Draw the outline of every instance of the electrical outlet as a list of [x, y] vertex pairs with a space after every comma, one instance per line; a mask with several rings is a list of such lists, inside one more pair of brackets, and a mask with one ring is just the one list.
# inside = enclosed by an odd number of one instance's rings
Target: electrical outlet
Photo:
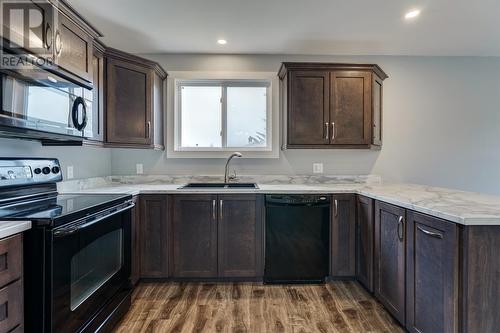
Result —
[[136, 174], [138, 174], [139, 175], [144, 173], [144, 171], [143, 164], [136, 164]]
[[313, 163], [313, 173], [318, 174], [322, 174], [323, 172], [323, 163]]
[[67, 177], [65, 178], [69, 179], [73, 179], [74, 177], [74, 170], [73, 166], [68, 166], [67, 169]]

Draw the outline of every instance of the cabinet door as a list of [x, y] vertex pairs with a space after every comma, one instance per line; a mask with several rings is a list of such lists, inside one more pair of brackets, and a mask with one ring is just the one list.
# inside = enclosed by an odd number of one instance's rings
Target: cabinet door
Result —
[[375, 208], [375, 289], [375, 295], [379, 300], [396, 319], [403, 325], [405, 324], [405, 238], [405, 209], [378, 201], [376, 201]]
[[140, 268], [142, 278], [164, 278], [168, 277], [168, 211], [168, 197], [164, 195], [146, 195], [140, 197], [140, 208], [141, 212], [140, 219]]
[[358, 196], [357, 199], [357, 231], [356, 272], [357, 280], [367, 288], [371, 292], [373, 292], [373, 263], [374, 241], [374, 200], [368, 197]]
[[217, 277], [217, 195], [194, 195], [175, 195], [173, 198], [173, 214], [171, 231], [172, 235], [172, 244], [173, 248], [172, 252], [173, 277], [178, 278], [208, 278]]
[[414, 212], [408, 211], [408, 231], [407, 264], [407, 329], [411, 332], [458, 332], [458, 325], [457, 321], [458, 309], [458, 232], [456, 224]]
[[[44, 59], [48, 59], [50, 63], [44, 65], [52, 64], [54, 54], [53, 47], [54, 32], [53, 21], [53, 14], [56, 10], [50, 2], [46, 1], [35, 1], [1, 1], [3, 14], [0, 23], [0, 27], [2, 31], [2, 37], [6, 39], [2, 46], [18, 53], [26, 53], [16, 49], [21, 48], [31, 54]], [[29, 30], [27, 29], [29, 24]]]
[[91, 126], [92, 130], [92, 136], [87, 139], [92, 141], [103, 142], [104, 138], [104, 58], [102, 52], [98, 51], [94, 49], [92, 60], [93, 74], [93, 79], [94, 79], [92, 92], [93, 96], [92, 115], [92, 122]]
[[92, 38], [62, 13], [57, 16], [58, 24], [55, 34], [54, 40], [55, 56], [56, 64], [63, 69], [91, 83], [93, 71], [92, 66]]
[[373, 93], [373, 101], [372, 124], [373, 122], [372, 129], [372, 144], [378, 146], [382, 146], [382, 114], [383, 86], [382, 79], [375, 75], [373, 75], [373, 81], [372, 85]]
[[331, 125], [330, 143], [343, 145], [370, 144], [371, 140], [371, 75], [369, 72], [357, 71], [335, 71], [331, 73], [330, 118]]
[[129, 62], [107, 57], [107, 142], [112, 143], [147, 145], [152, 144], [151, 133], [152, 91], [153, 75], [151, 69]]
[[132, 214], [131, 227], [131, 281], [132, 285], [136, 285], [140, 278], [140, 241], [140, 214], [139, 201], [137, 196], [133, 197], [133, 202], [137, 205], [132, 209], [131, 216]]
[[290, 73], [289, 82], [289, 95], [287, 122], [288, 122], [288, 141], [289, 145], [324, 145], [329, 143], [328, 135], [329, 111], [329, 72], [325, 71], [295, 71]]
[[218, 267], [219, 277], [258, 277], [262, 276], [263, 269], [262, 250], [263, 243], [262, 208], [262, 197], [254, 195], [219, 195], [219, 202], [218, 246]]
[[356, 221], [356, 209], [355, 196], [350, 194], [340, 194], [338, 195], [333, 195], [333, 203], [331, 223], [331, 275], [334, 277], [351, 277], [355, 276], [355, 258], [356, 252], [355, 243]]

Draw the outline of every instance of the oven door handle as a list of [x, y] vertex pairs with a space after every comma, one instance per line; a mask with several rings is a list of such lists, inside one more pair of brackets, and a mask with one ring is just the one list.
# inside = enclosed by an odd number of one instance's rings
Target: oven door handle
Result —
[[54, 237], [58, 238], [67, 236], [76, 233], [97, 223], [103, 220], [131, 209], [136, 205], [130, 201], [127, 206], [121, 209], [119, 209], [111, 213], [106, 215], [87, 222], [86, 223], [74, 225], [59, 229], [54, 231]]

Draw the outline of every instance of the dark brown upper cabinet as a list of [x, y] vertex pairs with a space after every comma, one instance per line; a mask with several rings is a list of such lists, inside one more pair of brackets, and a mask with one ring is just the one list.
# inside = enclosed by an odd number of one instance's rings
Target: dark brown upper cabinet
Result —
[[458, 268], [459, 252], [459, 237], [458, 228], [456, 224], [415, 212], [408, 211], [407, 239], [408, 243], [407, 252], [407, 301], [406, 316], [407, 320], [406, 327], [409, 332], [458, 332], [458, 286], [459, 272]]
[[106, 135], [106, 145], [113, 147], [148, 148], [153, 149], [163, 149], [163, 100], [164, 84], [167, 74], [158, 64], [117, 50], [108, 48], [105, 55], [107, 68], [106, 85], [107, 98], [106, 107], [107, 118]]
[[362, 196], [357, 196], [357, 235], [356, 248], [357, 246], [356, 255], [356, 273], [357, 279], [365, 288], [371, 292], [373, 292], [373, 266], [374, 244], [374, 200], [370, 198]]
[[355, 235], [356, 229], [356, 204], [355, 195], [351, 194], [337, 194], [333, 196], [333, 202], [331, 224], [331, 276], [336, 277], [354, 277], [356, 272], [355, 259], [356, 261], [356, 249], [355, 245], [356, 239]]
[[92, 121], [91, 125], [93, 130], [93, 136], [88, 138], [84, 143], [86, 145], [95, 145], [102, 146], [104, 141], [104, 137], [105, 125], [104, 127], [105, 116], [104, 99], [105, 101], [104, 78], [104, 72], [105, 68], [104, 63], [104, 46], [94, 39], [92, 63], [93, 73], [93, 88], [92, 92], [93, 96], [92, 113]]
[[288, 123], [289, 139], [290, 145], [322, 145], [329, 144], [329, 137], [326, 133], [326, 125], [329, 121], [329, 84], [330, 82], [329, 73], [325, 71], [297, 71], [290, 73], [290, 104], [289, 106], [290, 110]]
[[92, 62], [92, 50], [93, 46], [92, 41], [92, 37], [88, 34], [73, 21], [60, 11], [57, 17], [57, 25], [54, 34], [54, 46], [55, 62], [58, 67], [88, 82], [92, 82], [93, 69]]
[[288, 63], [284, 63], [279, 71], [283, 116], [283, 149], [320, 148], [357, 148], [366, 149], [370, 148], [379, 149], [382, 143], [382, 82], [387, 76], [379, 66], [366, 64], [301, 63]]
[[[1, 31], [2, 37], [9, 42], [2, 45], [11, 50], [21, 48], [31, 54], [44, 59], [52, 60], [54, 55], [53, 44], [54, 39], [53, 34], [54, 29], [53, 22], [53, 14], [55, 9], [51, 3], [38, 1], [34, 2], [27, 1], [25, 2], [6, 2], [2, 3], [3, 8], [2, 27]], [[29, 26], [29, 33], [26, 33], [27, 25], [21, 24], [16, 24], [20, 22], [12, 22], [11, 19], [18, 19], [17, 16], [6, 14], [10, 12], [10, 8], [17, 10], [17, 13], [22, 13], [24, 21], [28, 21], [30, 15], [36, 17], [34, 13], [40, 13], [41, 19], [39, 26]]]
[[24, 9], [25, 20], [28, 21], [28, 16], [35, 12], [40, 13], [42, 18], [39, 26], [30, 28], [28, 33], [21, 28], [16, 30], [16, 25], [12, 25], [8, 20], [4, 21], [3, 37], [9, 41], [6, 45], [16, 53], [15, 48], [22, 48], [31, 54], [39, 58], [47, 59], [56, 66], [48, 66], [48, 70], [89, 89], [92, 88], [93, 80], [92, 49], [94, 40], [103, 36], [96, 29], [68, 4], [64, 1], [41, 0], [34, 2], [27, 2], [15, 5]]
[[374, 291], [375, 295], [379, 300], [396, 319], [403, 325], [405, 325], [405, 305], [406, 281], [405, 277], [406, 261], [406, 234], [405, 230], [406, 210], [403, 208], [378, 201], [376, 201], [375, 206], [375, 286]]

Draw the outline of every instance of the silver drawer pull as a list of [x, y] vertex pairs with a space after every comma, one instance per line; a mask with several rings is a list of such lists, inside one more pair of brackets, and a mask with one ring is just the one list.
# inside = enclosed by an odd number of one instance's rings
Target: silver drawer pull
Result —
[[403, 216], [399, 216], [397, 230], [399, 240], [402, 241], [404, 240], [404, 218]]
[[432, 237], [440, 239], [443, 239], [443, 235], [439, 233], [432, 232], [424, 229], [419, 226], [416, 228], [425, 234]]
[[220, 219], [223, 219], [223, 200], [220, 200], [220, 208], [219, 206], [220, 214]]
[[214, 221], [216, 218], [216, 200], [212, 200], [212, 215]]

